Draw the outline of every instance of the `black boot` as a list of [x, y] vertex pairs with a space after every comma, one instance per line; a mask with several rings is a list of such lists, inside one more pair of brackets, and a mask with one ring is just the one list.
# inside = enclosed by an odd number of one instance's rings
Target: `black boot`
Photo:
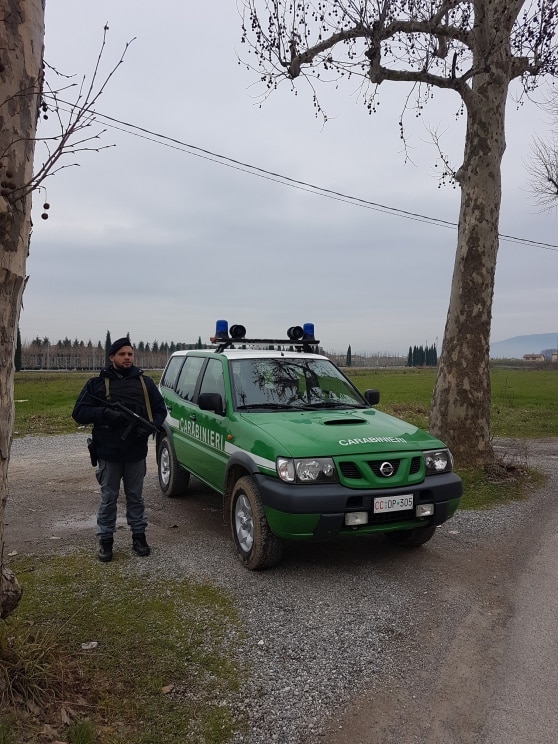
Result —
[[108, 562], [112, 560], [113, 556], [113, 538], [111, 537], [109, 538], [101, 538], [99, 542], [98, 558], [102, 562]]
[[150, 553], [150, 548], [147, 543], [146, 538], [144, 533], [133, 533], [132, 538], [133, 538], [132, 547], [133, 551], [140, 556], [148, 556]]

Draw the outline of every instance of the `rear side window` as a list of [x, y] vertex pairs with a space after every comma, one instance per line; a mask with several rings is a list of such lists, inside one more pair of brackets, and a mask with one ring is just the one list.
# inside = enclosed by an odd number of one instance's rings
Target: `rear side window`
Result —
[[169, 388], [174, 388], [177, 377], [184, 360], [184, 356], [178, 356], [176, 357], [171, 357], [168, 363], [160, 382], [161, 386]]
[[220, 395], [223, 402], [225, 398], [224, 378], [223, 375], [223, 369], [221, 361], [217, 359], [209, 359], [207, 367], [204, 374], [200, 389], [200, 393], [216, 393]]
[[199, 373], [205, 361], [205, 357], [187, 356], [180, 372], [176, 386], [176, 393], [185, 400], [192, 402]]

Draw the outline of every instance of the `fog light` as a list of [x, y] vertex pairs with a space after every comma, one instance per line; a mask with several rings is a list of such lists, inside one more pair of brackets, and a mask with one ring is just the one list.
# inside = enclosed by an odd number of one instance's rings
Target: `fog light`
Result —
[[368, 523], [368, 512], [353, 512], [345, 514], [345, 526], [354, 526], [366, 524]]
[[430, 516], [434, 515], [434, 504], [420, 504], [416, 506], [416, 517], [418, 518]]

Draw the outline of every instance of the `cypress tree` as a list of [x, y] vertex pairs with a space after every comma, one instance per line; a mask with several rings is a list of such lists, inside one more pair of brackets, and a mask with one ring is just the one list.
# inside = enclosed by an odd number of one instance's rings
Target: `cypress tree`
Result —
[[110, 331], [107, 330], [105, 344], [105, 366], [109, 366], [110, 362], [109, 355], [109, 351], [112, 344], [111, 338]]
[[22, 355], [21, 338], [19, 326], [18, 326], [17, 330], [16, 345], [14, 361], [15, 371], [20, 371], [22, 367]]

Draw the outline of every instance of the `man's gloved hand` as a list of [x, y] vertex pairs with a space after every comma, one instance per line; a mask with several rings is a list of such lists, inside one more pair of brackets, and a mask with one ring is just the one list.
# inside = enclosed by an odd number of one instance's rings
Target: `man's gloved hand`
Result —
[[108, 407], [106, 407], [103, 412], [103, 418], [112, 426], [116, 426], [123, 425], [127, 420], [126, 416], [120, 412], [112, 409]]
[[149, 429], [146, 427], [140, 426], [136, 428], [135, 429], [135, 433], [138, 438], [148, 438], [153, 432]]

